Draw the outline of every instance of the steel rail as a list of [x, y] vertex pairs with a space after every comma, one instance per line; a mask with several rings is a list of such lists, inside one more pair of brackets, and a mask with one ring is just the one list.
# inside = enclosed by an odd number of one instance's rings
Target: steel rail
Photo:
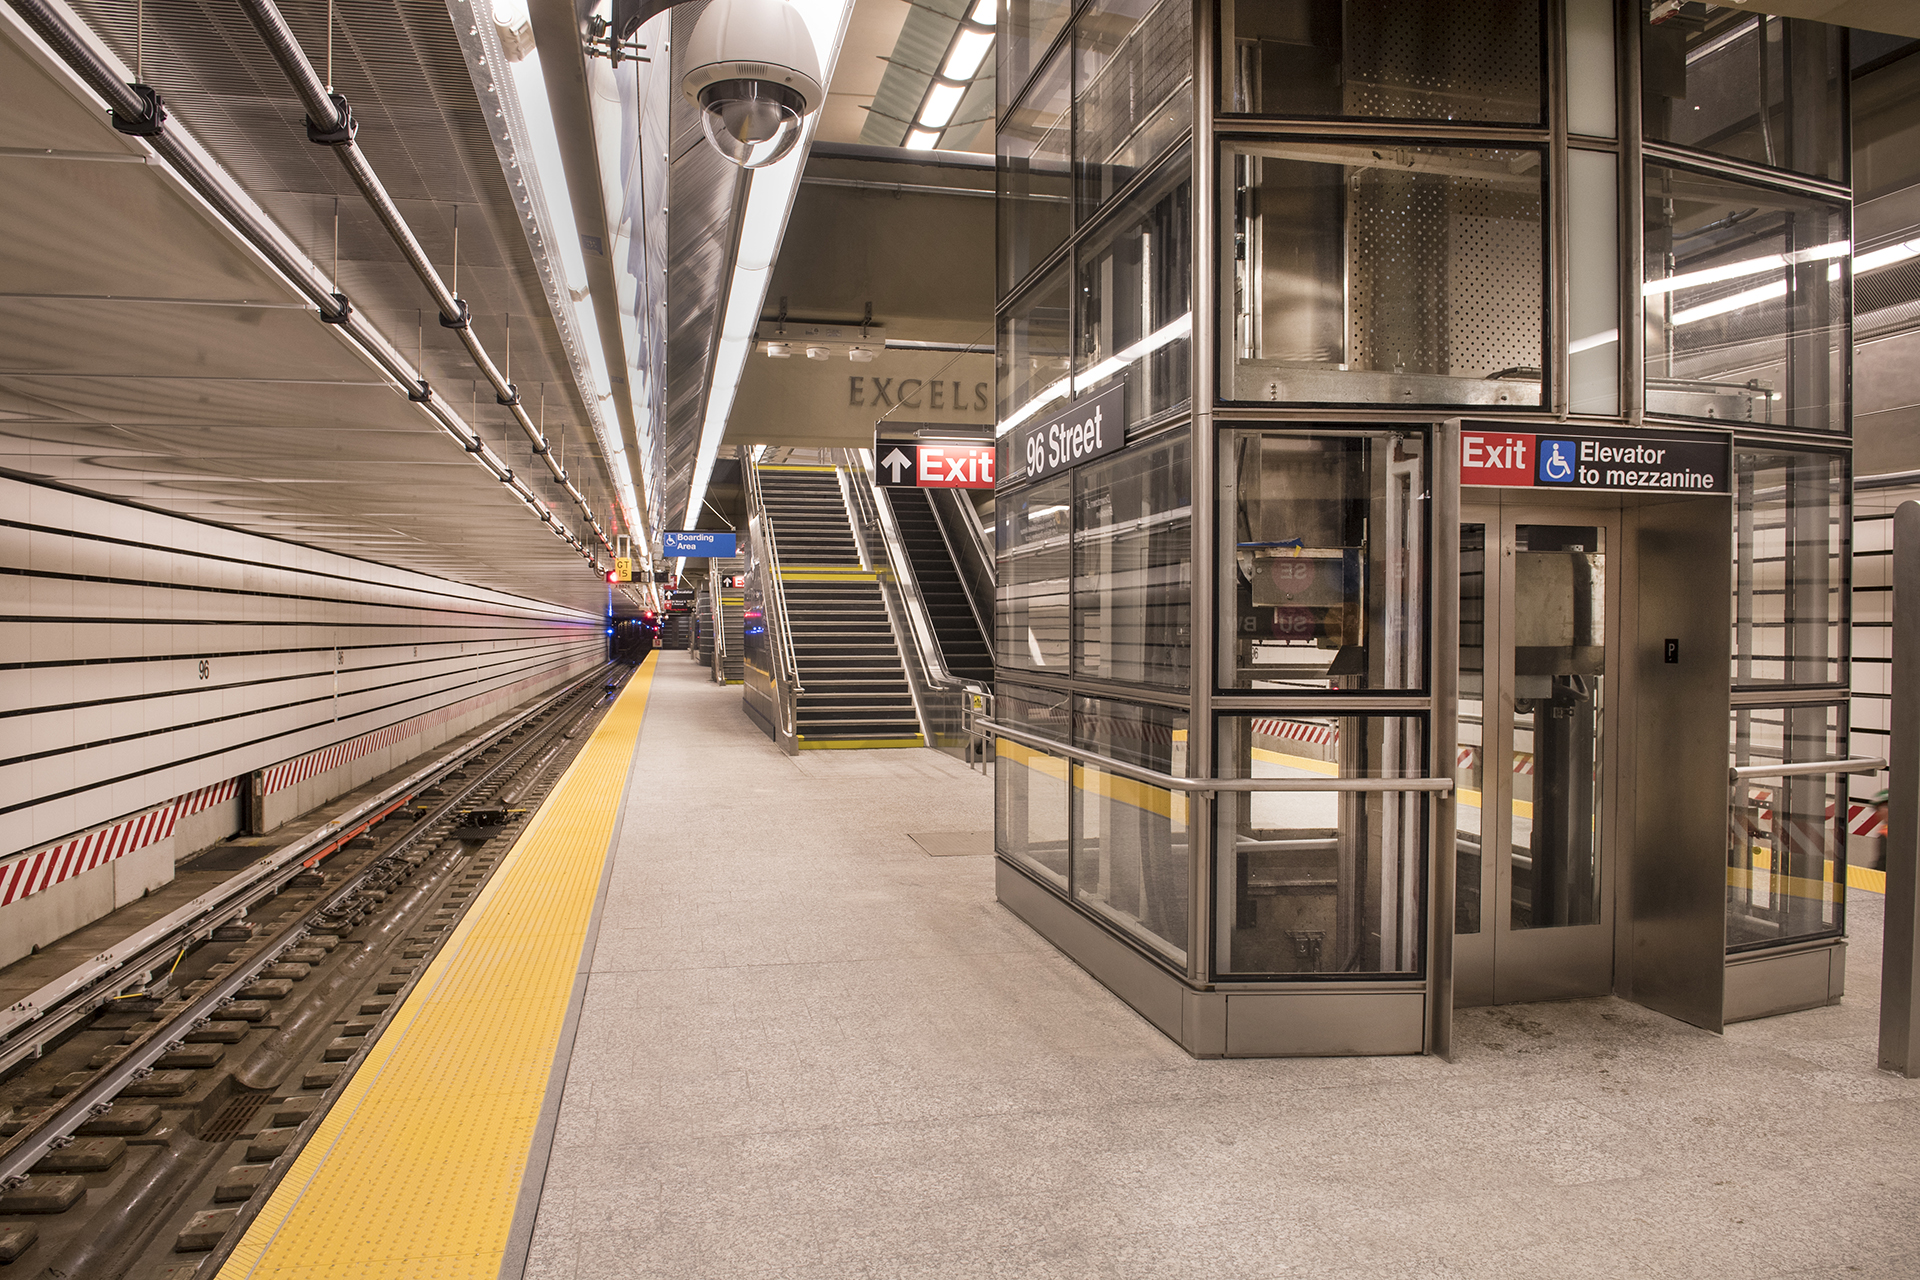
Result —
[[[10, 1015], [62, 985], [67, 1006], [32, 1017], [34, 1046], [23, 1045], [22, 1024], [15, 1022], [5, 1063], [10, 1064], [88, 1015], [124, 983], [109, 980], [142, 971], [284, 889], [314, 852], [343, 842], [435, 780], [522, 727], [603, 684], [608, 668], [603, 666], [499, 726], [251, 865], [244, 871], [134, 935], [130, 945], [106, 952], [12, 1008]], [[513, 752], [438, 805], [387, 851], [262, 946], [256, 955], [240, 963], [139, 1046], [21, 1134], [0, 1155], [0, 1183], [23, 1174], [93, 1112], [167, 1051], [173, 1029], [203, 1019], [308, 930], [312, 921], [352, 895], [377, 865], [414, 843], [437, 822], [509, 767], [524, 764], [523, 752]], [[99, 965], [115, 953], [130, 958]]]
[[1736, 782], [1745, 780], [1841, 773], [1848, 774], [1874, 772], [1888, 768], [1888, 760], [1878, 757], [1850, 757], [1826, 760], [1767, 765], [1730, 767], [1730, 780]]
[[980, 732], [1004, 738], [1111, 773], [1168, 790], [1195, 793], [1238, 792], [1414, 792], [1449, 793], [1456, 788], [1454, 779], [1434, 777], [1380, 778], [1331, 777], [1321, 778], [1187, 778], [1136, 765], [1110, 756], [1074, 747], [979, 716], [973, 723]]
[[300, 99], [307, 115], [309, 139], [332, 150], [430, 295], [445, 327], [456, 330], [472, 361], [493, 388], [499, 405], [505, 406], [554, 480], [563, 484], [603, 542], [607, 540], [589, 504], [568, 479], [540, 429], [521, 404], [517, 388], [509, 381], [474, 333], [469, 306], [444, 281], [356, 141], [357, 127], [343, 95], [330, 93], [273, 0], [239, 0], [242, 7]]
[[[594, 551], [560, 520], [495, 451], [439, 397], [385, 336], [365, 320], [289, 236], [256, 204], [185, 129], [168, 123], [157, 93], [150, 98], [128, 83], [65, 16], [45, 0], [6, 0], [24, 23], [109, 107], [118, 128], [140, 137], [245, 241], [318, 309], [324, 322], [338, 326], [357, 343], [368, 358], [557, 535], [572, 546], [598, 572], [605, 572]], [[569, 483], [568, 492], [605, 548], [612, 548], [585, 498]]]

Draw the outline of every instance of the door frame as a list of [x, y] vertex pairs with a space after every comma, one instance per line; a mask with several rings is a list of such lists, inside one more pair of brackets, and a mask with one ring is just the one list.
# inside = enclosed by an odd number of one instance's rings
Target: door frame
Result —
[[[1632, 680], [1625, 678], [1623, 636], [1628, 623], [1625, 584], [1630, 565], [1628, 505], [1617, 495], [1557, 494], [1547, 502], [1536, 492], [1464, 487], [1456, 524], [1483, 524], [1487, 527], [1488, 584], [1483, 641], [1481, 863], [1481, 930], [1452, 936], [1454, 1007], [1465, 1007], [1608, 995], [1614, 990], [1618, 912], [1627, 863], [1626, 804], [1633, 790], [1624, 772], [1631, 760], [1624, 748]], [[1511, 813], [1513, 740], [1513, 645], [1514, 575], [1510, 566], [1513, 529], [1521, 524], [1592, 525], [1604, 529], [1606, 562], [1604, 650], [1607, 680], [1601, 722], [1601, 787], [1596, 806], [1598, 820], [1599, 919], [1592, 925], [1514, 931], [1511, 925], [1511, 824], [1488, 816]]]

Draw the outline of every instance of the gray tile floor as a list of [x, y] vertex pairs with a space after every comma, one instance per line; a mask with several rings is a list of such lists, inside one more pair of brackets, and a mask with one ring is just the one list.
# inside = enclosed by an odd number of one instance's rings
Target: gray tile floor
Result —
[[990, 857], [929, 857], [908, 834], [989, 827], [991, 786], [952, 760], [928, 751], [779, 754], [739, 711], [740, 690], [712, 687], [683, 653], [660, 659], [527, 1274], [531, 1277], [1440, 1277], [1920, 1277], [1920, 1086], [1875, 1071], [1878, 899], [1859, 900], [1845, 1005], [1707, 1034], [1613, 999], [1463, 1013], [1459, 1061], [1396, 1059], [1201, 1062], [1190, 1059], [994, 902]]

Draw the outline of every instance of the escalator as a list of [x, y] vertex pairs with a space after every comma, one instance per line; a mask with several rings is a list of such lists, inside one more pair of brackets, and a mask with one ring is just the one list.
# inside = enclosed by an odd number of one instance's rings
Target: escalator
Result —
[[758, 469], [761, 500], [779, 558], [780, 582], [786, 605], [785, 630], [790, 639], [801, 690], [795, 701], [795, 734], [800, 748], [918, 746], [923, 743], [920, 723], [891, 624], [873, 572], [863, 567], [834, 468], [765, 466]]
[[891, 488], [886, 491], [911, 571], [948, 672], [957, 679], [991, 685], [994, 677], [993, 659], [978, 615], [956, 565], [957, 558], [927, 490], [915, 488]]

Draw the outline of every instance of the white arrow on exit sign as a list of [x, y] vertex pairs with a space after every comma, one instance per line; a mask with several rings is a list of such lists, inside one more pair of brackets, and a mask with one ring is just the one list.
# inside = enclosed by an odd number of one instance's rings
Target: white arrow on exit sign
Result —
[[897, 446], [888, 455], [881, 459], [880, 464], [891, 472], [890, 483], [899, 484], [903, 470], [912, 469], [915, 465], [914, 459]]

